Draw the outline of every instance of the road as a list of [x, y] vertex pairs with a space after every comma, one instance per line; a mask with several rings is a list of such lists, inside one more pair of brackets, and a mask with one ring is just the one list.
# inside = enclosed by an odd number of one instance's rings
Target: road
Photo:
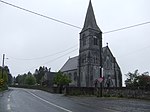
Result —
[[0, 112], [150, 112], [150, 101], [141, 100], [129, 99], [108, 98], [86, 97], [65, 96], [64, 95], [58, 94], [53, 94], [38, 90], [27, 89], [15, 88], [10, 88], [10, 90], [6, 91], [5, 92], [3, 96], [4, 97], [0, 97]]

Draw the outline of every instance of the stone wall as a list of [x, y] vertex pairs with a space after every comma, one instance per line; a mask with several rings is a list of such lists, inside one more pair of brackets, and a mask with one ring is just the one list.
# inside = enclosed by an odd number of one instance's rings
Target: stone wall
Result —
[[[150, 101], [150, 90], [135, 89], [121, 88], [103, 88], [102, 95], [104, 97], [117, 97], [132, 98], [145, 99], [149, 99]], [[86, 88], [82, 87], [78, 88], [79, 87], [70, 87], [63, 91], [65, 92], [64, 93], [67, 95], [83, 95], [92, 96], [90, 95], [95, 96], [100, 96], [100, 88], [94, 88], [92, 87], [88, 88], [84, 87]]]
[[[52, 93], [62, 93], [66, 95], [73, 95], [78, 96], [76, 95], [91, 96], [100, 96], [100, 88], [86, 87], [73, 87], [61, 88], [55, 87], [51, 88], [39, 86], [24, 86], [23, 86], [14, 85], [10, 87], [14, 87], [21, 88], [36, 89], [46, 91]], [[102, 95], [104, 97], [115, 97], [130, 98], [134, 98], [143, 99], [150, 100], [150, 90], [138, 89], [121, 88], [103, 88]]]

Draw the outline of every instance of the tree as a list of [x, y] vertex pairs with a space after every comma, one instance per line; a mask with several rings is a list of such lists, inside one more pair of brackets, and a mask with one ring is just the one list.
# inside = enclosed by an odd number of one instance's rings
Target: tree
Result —
[[0, 89], [8, 89], [7, 83], [8, 85], [8, 73], [5, 68], [0, 67], [0, 78], [1, 84], [0, 85]]
[[48, 73], [48, 71], [47, 67], [43, 67], [45, 66], [41, 67], [40, 65], [39, 69], [36, 69], [34, 74], [34, 78], [35, 77], [38, 84], [41, 84], [41, 80], [43, 76], [44, 76], [47, 71]]
[[62, 89], [64, 85], [67, 86], [70, 82], [71, 84], [71, 81], [68, 76], [64, 75], [63, 74], [60, 70], [56, 75], [53, 80], [54, 84], [56, 84], [59, 89], [59, 92], [62, 93]]
[[11, 85], [12, 84], [12, 80], [13, 78], [11, 74], [9, 72], [8, 77], [8, 85]]
[[0, 67], [0, 79], [3, 79], [4, 80], [4, 84], [7, 84], [8, 80], [8, 73], [4, 68], [3, 71], [3, 75], [2, 72], [2, 67]]
[[4, 71], [3, 74], [4, 83], [7, 84], [8, 82], [8, 75], [6, 71]]
[[146, 89], [149, 87], [150, 87], [150, 77], [148, 72], [146, 72], [141, 75], [137, 76], [136, 81], [137, 85], [141, 88]]
[[9, 66], [5, 66], [4, 69], [4, 70], [7, 74], [8, 79], [7, 82], [8, 85], [12, 84], [12, 76], [8, 67]]
[[134, 86], [134, 82], [137, 76], [139, 75], [138, 70], [136, 70], [132, 73], [130, 72], [124, 75], [128, 76], [127, 77], [127, 79], [125, 81], [126, 86], [129, 87]]
[[22, 75], [19, 74], [16, 78], [15, 84], [16, 83], [18, 83], [18, 85], [24, 85], [25, 83], [25, 79], [27, 75], [26, 73]]
[[30, 85], [35, 85], [36, 84], [36, 80], [34, 76], [29, 72], [27, 76], [25, 78], [25, 84]]
[[134, 73], [132, 73], [130, 72], [126, 74], [127, 78], [125, 81], [126, 86], [132, 88], [140, 88], [138, 87], [142, 88], [145, 88], [149, 86], [150, 84], [150, 79], [149, 72], [145, 72], [141, 74], [137, 72], [139, 71], [137, 70], [136, 69]]
[[65, 75], [63, 75], [63, 73], [59, 71], [54, 78], [53, 82], [55, 82], [53, 83], [58, 85], [56, 86], [60, 86], [67, 85], [72, 82], [70, 81], [72, 80], [68, 79], [70, 78]]

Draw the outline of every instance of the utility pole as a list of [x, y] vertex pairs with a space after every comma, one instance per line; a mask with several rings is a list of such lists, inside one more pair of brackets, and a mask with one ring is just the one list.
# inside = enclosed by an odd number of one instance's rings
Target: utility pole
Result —
[[[100, 70], [99, 68], [100, 72], [100, 78], [102, 78], [102, 34], [100, 32], [101, 37], [100, 41], [99, 44], [100, 42], [99, 48], [100, 46]], [[102, 94], [102, 86], [103, 86], [101, 81], [100, 86], [100, 97], [104, 96]]]
[[[100, 97], [102, 97], [102, 82], [100, 82]], [[102, 78], [102, 66], [100, 66], [100, 78]]]
[[5, 54], [3, 54], [2, 63], [2, 80], [3, 78], [4, 66], [4, 64]]
[[114, 56], [114, 70], [115, 82], [115, 87], [117, 87], [117, 79], [116, 70], [116, 66], [115, 68], [116, 60]]
[[79, 69], [78, 74], [79, 74], [78, 79], [78, 87], [81, 87], [81, 81], [80, 83], [81, 79], [80, 80], [81, 76], [80, 71], [81, 64], [80, 53], [79, 56], [79, 60], [78, 58], [79, 66], [78, 64], [79, 68], [78, 71]]

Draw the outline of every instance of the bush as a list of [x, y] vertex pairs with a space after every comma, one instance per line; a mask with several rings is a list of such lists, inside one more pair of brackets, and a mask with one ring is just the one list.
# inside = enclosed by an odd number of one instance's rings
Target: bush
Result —
[[36, 84], [36, 80], [34, 76], [33, 75], [30, 75], [26, 76], [25, 80], [25, 84], [30, 85], [35, 85]]

